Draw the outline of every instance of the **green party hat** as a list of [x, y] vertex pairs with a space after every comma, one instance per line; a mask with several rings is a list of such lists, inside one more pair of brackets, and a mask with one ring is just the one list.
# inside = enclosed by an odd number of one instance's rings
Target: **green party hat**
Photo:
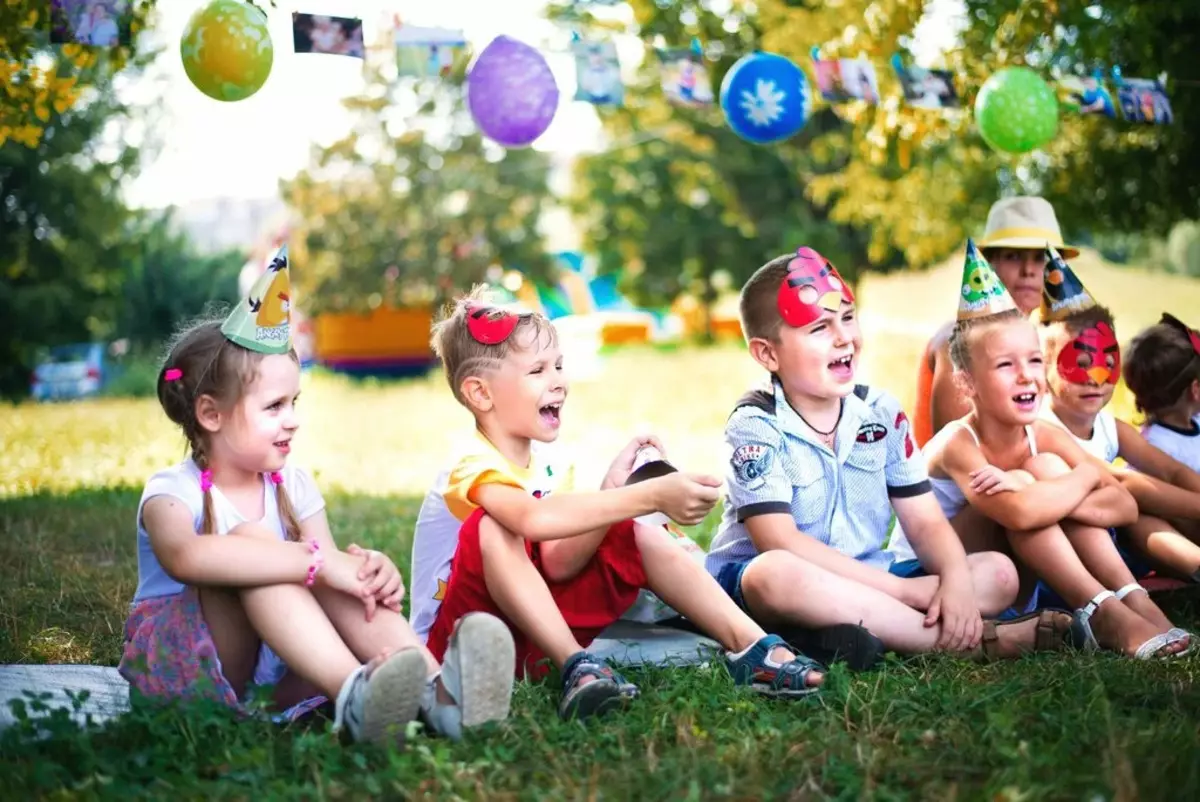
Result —
[[236, 307], [222, 325], [221, 331], [229, 340], [250, 350], [267, 354], [287, 354], [291, 348], [290, 323], [291, 293], [288, 267], [287, 248], [285, 243], [273, 258], [268, 268], [252, 287], [247, 299]]
[[965, 320], [989, 316], [1017, 308], [1015, 303], [1005, 287], [988, 263], [979, 252], [973, 240], [968, 239], [957, 319]]
[[1046, 324], [1063, 320], [1073, 313], [1096, 307], [1096, 302], [1073, 271], [1058, 252], [1051, 245], [1047, 244], [1040, 318], [1042, 323]]

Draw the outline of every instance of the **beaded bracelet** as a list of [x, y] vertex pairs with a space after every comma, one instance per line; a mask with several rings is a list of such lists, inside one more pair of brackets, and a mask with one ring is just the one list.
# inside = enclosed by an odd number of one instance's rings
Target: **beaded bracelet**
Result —
[[324, 560], [323, 556], [320, 551], [320, 543], [316, 540], [310, 540], [309, 544], [313, 557], [312, 561], [308, 568], [306, 579], [304, 585], [311, 588], [314, 584], [318, 573], [323, 566]]

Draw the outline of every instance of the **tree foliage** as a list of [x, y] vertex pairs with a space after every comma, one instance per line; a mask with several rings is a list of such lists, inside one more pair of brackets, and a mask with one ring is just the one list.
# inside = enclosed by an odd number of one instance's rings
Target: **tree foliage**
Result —
[[[103, 50], [72, 43], [54, 45], [50, 41], [50, 3], [46, 0], [1, 0], [0, 9], [0, 147], [10, 140], [34, 149], [51, 125], [52, 117], [62, 114], [89, 97], [88, 89], [98, 81], [102, 83], [116, 72], [139, 63], [131, 48], [122, 47]], [[130, 35], [135, 36], [144, 29], [158, 0], [131, 0], [130, 5]]]
[[[805, 129], [787, 142], [769, 146], [750, 145], [734, 137], [716, 109], [694, 111], [669, 107], [658, 85], [658, 64], [650, 51], [627, 93], [625, 109], [599, 112], [615, 147], [581, 162], [574, 205], [590, 245], [605, 255], [605, 269], [628, 268], [634, 293], [663, 298], [720, 264], [737, 279], [771, 255], [804, 241], [824, 249], [844, 273], [933, 264], [980, 230], [989, 205], [1002, 194], [1038, 193], [1052, 201], [1068, 234], [1079, 240], [1110, 230], [1165, 232], [1175, 220], [1198, 216], [1200, 149], [1193, 143], [1198, 93], [1186, 87], [1171, 90], [1176, 124], [1158, 127], [1061, 112], [1059, 135], [1039, 152], [1019, 157], [991, 152], [975, 129], [971, 110], [977, 90], [991, 73], [1006, 65], [1027, 64], [1049, 79], [1119, 63], [1126, 77], [1194, 76], [1190, 55], [1200, 46], [1200, 5], [1137, 2], [1121, 4], [1070, 3], [1063, 0], [964, 0], [965, 26], [955, 47], [929, 66], [953, 70], [964, 108], [953, 112], [907, 107], [889, 61], [894, 53], [912, 61], [913, 33], [928, 4], [922, 0], [841, 0], [825, 3], [774, 0], [732, 1], [728, 11], [707, 0], [631, 0], [635, 21], [627, 30], [647, 42], [679, 47], [698, 36], [706, 49], [715, 90], [736, 58], [757, 49], [789, 56], [813, 78], [811, 50], [818, 47], [821, 58], [865, 57], [875, 62], [883, 103], [826, 104], [813, 87], [813, 115]], [[550, 15], [588, 36], [621, 27], [566, 4], [553, 8]]]
[[[612, 144], [600, 153], [584, 157], [577, 166], [572, 208], [583, 227], [586, 247], [599, 255], [602, 272], [623, 272], [626, 291], [638, 302], [655, 306], [669, 302], [681, 292], [693, 292], [710, 303], [716, 296], [714, 280], [720, 270], [739, 283], [763, 262], [804, 242], [820, 249], [853, 281], [865, 259], [865, 239], [849, 227], [837, 225], [808, 195], [801, 177], [813, 173], [813, 160], [807, 144], [840, 123], [830, 115], [818, 115], [797, 138], [778, 147], [762, 147], [740, 140], [724, 123], [717, 108], [690, 109], [671, 106], [661, 92], [659, 59], [649, 53], [627, 90], [624, 108], [598, 111]], [[649, 41], [659, 38], [671, 46], [683, 46], [695, 36], [702, 41], [715, 88], [738, 56], [759, 46], [763, 34], [757, 18], [737, 10], [721, 14], [709, 4], [660, 4], [645, 0], [633, 0], [638, 35]], [[551, 12], [554, 17], [589, 36], [603, 37], [608, 27], [566, 5]]]
[[416, 82], [387, 75], [385, 64], [373, 67], [362, 94], [345, 102], [356, 120], [349, 136], [315, 153], [311, 166], [284, 185], [284, 194], [296, 217], [293, 257], [299, 304], [312, 311], [364, 310], [384, 304], [427, 305], [446, 292], [484, 280], [492, 267], [519, 268], [536, 280], [551, 270], [538, 222], [553, 200], [548, 186], [549, 160], [545, 154], [529, 149], [505, 151], [483, 139], [465, 109], [462, 71], [448, 80]]

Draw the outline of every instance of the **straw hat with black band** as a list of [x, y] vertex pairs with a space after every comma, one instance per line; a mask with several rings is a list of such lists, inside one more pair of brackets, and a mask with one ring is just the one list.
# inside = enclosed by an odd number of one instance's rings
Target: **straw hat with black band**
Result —
[[1067, 260], [1078, 256], [1079, 252], [1077, 248], [1064, 244], [1056, 215], [1050, 203], [1041, 197], [1019, 196], [1002, 199], [993, 204], [989, 212], [984, 233], [977, 243], [980, 249], [996, 249], [1003, 248], [1044, 250], [1048, 244], [1053, 247]]

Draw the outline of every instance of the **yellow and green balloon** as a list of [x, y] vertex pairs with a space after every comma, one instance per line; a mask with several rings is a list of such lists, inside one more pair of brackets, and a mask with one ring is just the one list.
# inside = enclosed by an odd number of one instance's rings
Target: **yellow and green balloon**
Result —
[[269, 32], [265, 12], [253, 5], [237, 0], [214, 0], [193, 14], [186, 27], [180, 43], [182, 61], [188, 77], [201, 92], [214, 99], [228, 102], [244, 100], [257, 92], [267, 80], [273, 66], [273, 45]]
[[1034, 150], [1052, 140], [1057, 132], [1058, 120], [1058, 105], [1054, 90], [1034, 71], [1026, 67], [1008, 67], [995, 73], [985, 82], [975, 100], [975, 116], [980, 133], [989, 146], [998, 151], [1020, 154]]

